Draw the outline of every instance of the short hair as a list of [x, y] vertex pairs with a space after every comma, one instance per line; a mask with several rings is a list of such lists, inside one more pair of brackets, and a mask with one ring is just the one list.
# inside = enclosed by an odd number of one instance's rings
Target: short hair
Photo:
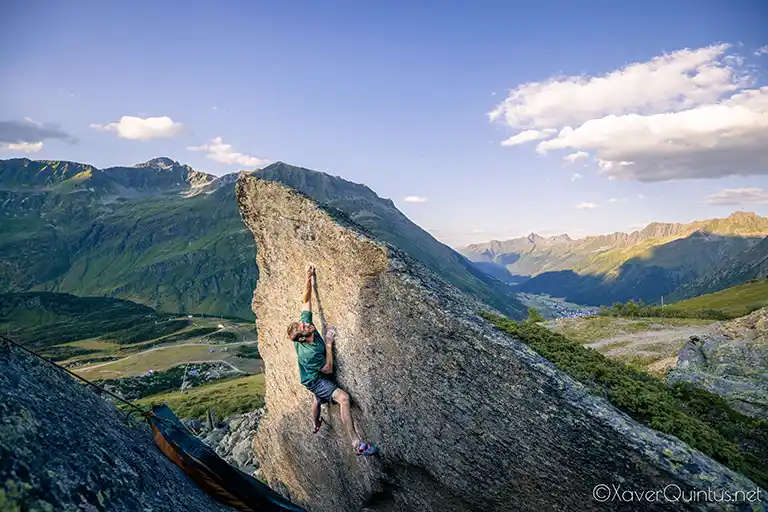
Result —
[[299, 336], [301, 331], [299, 322], [293, 322], [288, 325], [287, 332], [288, 338], [292, 341], [298, 341]]

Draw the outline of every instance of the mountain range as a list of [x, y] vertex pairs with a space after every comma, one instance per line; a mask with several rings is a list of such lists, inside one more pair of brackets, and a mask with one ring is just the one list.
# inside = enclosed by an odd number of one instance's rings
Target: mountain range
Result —
[[698, 221], [687, 224], [654, 222], [639, 231], [572, 239], [566, 235], [544, 238], [532, 232], [528, 237], [470, 245], [459, 251], [489, 274], [510, 283], [515, 283], [520, 291], [549, 294], [582, 304], [599, 305], [632, 299], [655, 303], [660, 301], [662, 296], [681, 299], [719, 290], [768, 273], [768, 219], [749, 212], [736, 212], [728, 217]]
[[507, 286], [484, 273], [451, 248], [444, 245], [409, 220], [389, 199], [381, 198], [368, 187], [332, 176], [279, 162], [255, 171], [243, 171], [218, 177], [198, 171], [163, 156], [131, 167], [98, 168], [84, 163], [19, 159], [0, 160], [0, 293], [34, 290], [64, 292], [82, 296], [111, 296], [135, 301], [162, 311], [200, 313], [252, 318], [251, 298], [258, 275], [253, 237], [245, 228], [235, 205], [234, 184], [243, 172], [257, 172], [262, 178], [282, 183], [340, 211], [387, 242], [394, 244], [459, 288], [511, 317], [520, 318], [525, 309]]

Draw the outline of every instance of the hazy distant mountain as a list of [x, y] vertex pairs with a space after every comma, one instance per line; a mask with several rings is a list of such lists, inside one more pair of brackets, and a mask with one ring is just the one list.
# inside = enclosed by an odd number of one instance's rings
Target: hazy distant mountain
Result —
[[[240, 173], [232, 173], [218, 178], [166, 158], [157, 158], [135, 166], [100, 169], [81, 163], [22, 159], [0, 160], [0, 292], [36, 290], [65, 292], [83, 296], [110, 296], [132, 300], [162, 311], [200, 312], [252, 318], [250, 303], [258, 275], [253, 238], [241, 221], [234, 196], [234, 185]], [[314, 171], [278, 163], [260, 171], [265, 178], [280, 181], [341, 210], [368, 229], [414, 256], [458, 287], [512, 316], [519, 317], [524, 309], [505, 286], [481, 272], [453, 250], [441, 244], [401, 214], [390, 200], [382, 199], [367, 187]]]
[[634, 298], [654, 302], [687, 284], [700, 279], [704, 282], [728, 263], [732, 266], [728, 285], [739, 279], [739, 257], [756, 247], [768, 233], [768, 219], [751, 213], [737, 212], [726, 218], [698, 221], [688, 224], [652, 223], [642, 230], [631, 233], [617, 233], [574, 240], [564, 235], [546, 238], [533, 234], [523, 238], [472, 245], [459, 250], [471, 260], [483, 263], [485, 269], [490, 264], [501, 266], [513, 275], [533, 277], [520, 286], [521, 291], [547, 293], [583, 304], [598, 305]]

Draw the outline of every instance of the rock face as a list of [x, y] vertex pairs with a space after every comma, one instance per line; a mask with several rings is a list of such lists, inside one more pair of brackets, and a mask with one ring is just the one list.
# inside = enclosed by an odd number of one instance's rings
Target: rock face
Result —
[[128, 426], [125, 418], [116, 409], [73, 378], [5, 342], [0, 340], [0, 474], [0, 510], [79, 511], [149, 511], [178, 510], [207, 512], [232, 510], [213, 500], [155, 447], [150, 430], [145, 424]]
[[257, 431], [259, 421], [265, 412], [264, 407], [250, 412], [231, 416], [225, 419], [222, 427], [209, 431], [199, 426], [203, 431], [199, 436], [204, 442], [213, 448], [220, 457], [247, 474], [252, 475], [258, 470], [259, 465], [252, 447]]
[[[237, 194], [241, 215], [255, 236], [260, 277], [252, 304], [259, 321], [259, 348], [266, 365], [266, 415], [260, 422], [254, 449], [267, 482], [313, 511], [402, 510], [436, 511], [607, 510], [591, 496], [597, 484], [619, 485], [624, 489], [658, 489], [673, 483], [682, 489], [701, 488], [755, 489], [753, 483], [671, 437], [643, 427], [561, 372], [521, 342], [501, 334], [475, 313], [484, 308], [393, 247], [377, 240], [343, 215], [277, 183], [247, 175], [238, 181]], [[323, 406], [326, 423], [318, 434], [311, 434], [310, 408], [313, 397], [299, 383], [294, 347], [286, 338], [285, 327], [298, 318], [306, 262], [316, 264], [318, 300], [313, 301], [317, 326], [335, 325], [340, 333], [334, 348], [337, 382], [350, 392], [359, 433], [381, 447], [381, 458], [357, 458], [344, 434], [336, 406]], [[664, 503], [633, 503], [627, 509], [664, 509]]]
[[734, 320], [721, 325], [708, 334], [700, 336], [697, 342], [692, 341], [686, 344], [680, 352], [676, 366], [669, 374], [669, 382], [686, 381], [724, 397], [735, 410], [754, 417], [768, 420], [768, 308], [764, 308], [745, 317]]

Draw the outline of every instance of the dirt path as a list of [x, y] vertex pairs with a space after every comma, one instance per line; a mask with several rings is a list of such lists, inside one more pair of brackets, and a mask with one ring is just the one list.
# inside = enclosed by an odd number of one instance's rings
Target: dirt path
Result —
[[691, 336], [701, 335], [709, 330], [711, 326], [692, 326], [688, 327], [671, 327], [615, 336], [603, 339], [585, 345], [594, 349], [611, 358], [628, 361], [642, 362], [648, 372], [655, 373], [664, 373], [676, 364], [678, 353]]

